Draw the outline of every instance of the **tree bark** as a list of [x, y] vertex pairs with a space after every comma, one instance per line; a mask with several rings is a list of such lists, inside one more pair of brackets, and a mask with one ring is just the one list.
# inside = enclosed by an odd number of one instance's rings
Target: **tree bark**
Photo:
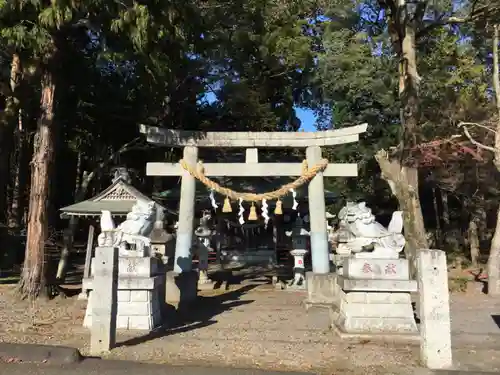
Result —
[[[433, 205], [436, 224], [436, 232], [435, 239], [436, 245], [440, 248], [442, 247], [443, 233], [441, 227], [441, 217], [439, 213], [440, 213], [438, 202], [438, 190], [437, 188], [433, 188]], [[442, 196], [443, 192], [441, 192]]]
[[[70, 219], [69, 225], [64, 234], [63, 243], [63, 247], [61, 251], [60, 258], [57, 269], [56, 280], [59, 282], [63, 282], [65, 278], [66, 272], [69, 262], [69, 257], [73, 244], [74, 234], [77, 228], [77, 219], [74, 215]], [[77, 199], [81, 190], [82, 174], [82, 153], [78, 151], [76, 169], [75, 190], [74, 195]], [[85, 173], [83, 178], [86, 178]]]
[[494, 235], [491, 242], [490, 252], [487, 265], [488, 283], [488, 295], [492, 296], [496, 296], [500, 295], [500, 270], [499, 266], [500, 262], [500, 206], [497, 212], [497, 220]]
[[480, 243], [478, 233], [478, 227], [473, 217], [469, 222], [468, 235], [468, 241], [469, 245], [471, 262], [473, 267], [478, 267], [478, 261], [480, 253]]
[[31, 164], [31, 184], [29, 206], [27, 238], [24, 263], [19, 284], [20, 295], [24, 298], [35, 298], [45, 291], [46, 281], [46, 275], [44, 271], [45, 261], [45, 243], [48, 232], [48, 223], [49, 185], [54, 153], [56, 131], [54, 117], [54, 100], [55, 88], [54, 77], [50, 71], [44, 71], [41, 78], [41, 112], [38, 122], [34, 142], [34, 149]]
[[15, 53], [12, 57], [10, 76], [9, 92], [6, 96], [5, 109], [0, 115], [0, 222], [7, 222], [7, 189], [10, 179], [10, 158], [13, 147], [14, 137], [14, 132], [16, 121], [16, 116], [19, 105], [19, 101], [16, 97], [16, 91], [19, 86], [22, 72], [21, 61], [19, 55]]
[[443, 230], [446, 231], [450, 229], [450, 218], [449, 211], [448, 198], [448, 194], [446, 191], [442, 191], [442, 196], [443, 216]]
[[375, 157], [381, 169], [382, 176], [388, 183], [393, 194], [398, 200], [400, 209], [404, 212], [404, 232], [407, 242], [405, 253], [410, 262], [412, 274], [416, 271], [415, 259], [418, 250], [428, 248], [428, 244], [419, 196], [418, 169], [405, 163], [410, 149], [418, 144], [419, 106], [419, 94], [420, 78], [418, 74], [415, 40], [415, 25], [423, 15], [422, 9], [418, 6], [412, 19], [408, 13], [405, 0], [385, 2], [390, 9], [389, 22], [389, 30], [393, 46], [400, 59], [398, 70], [399, 76], [399, 98], [401, 102], [400, 118], [402, 131], [400, 138], [399, 152], [390, 155], [384, 150], [380, 150]]
[[382, 150], [377, 153], [375, 157], [381, 169], [382, 176], [388, 183], [394, 196], [398, 201], [400, 209], [403, 211], [404, 229], [404, 234], [407, 241], [405, 248], [405, 254], [414, 268], [416, 256], [418, 250], [428, 248], [428, 244], [418, 192], [418, 170], [415, 168], [411, 168], [403, 166], [395, 159], [390, 159], [386, 151]]
[[8, 226], [13, 229], [19, 229], [21, 226], [22, 216], [24, 205], [24, 198], [23, 200], [24, 191], [27, 181], [27, 174], [29, 159], [27, 149], [26, 134], [22, 129], [16, 134], [17, 142], [17, 153], [13, 168], [14, 176], [12, 191], [12, 198], [9, 209], [8, 216]]
[[[492, 237], [490, 252], [487, 266], [488, 274], [488, 294], [494, 296], [500, 295], [500, 206], [497, 212], [497, 221], [493, 239]], [[492, 54], [493, 56], [493, 82], [497, 111], [498, 115], [500, 116], [500, 80], [498, 47], [499, 39], [499, 25], [495, 24], [493, 27], [494, 29]], [[498, 171], [500, 172], [500, 117], [499, 118], [496, 127], [494, 150], [494, 163]]]

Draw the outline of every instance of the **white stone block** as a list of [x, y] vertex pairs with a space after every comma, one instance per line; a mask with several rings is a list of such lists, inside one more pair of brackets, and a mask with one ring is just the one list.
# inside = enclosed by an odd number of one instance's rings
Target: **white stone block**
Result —
[[379, 317], [345, 317], [344, 321], [341, 325], [342, 331], [349, 333], [370, 334], [413, 334], [417, 333], [416, 324], [407, 318], [394, 318], [386, 319]]
[[391, 304], [392, 302], [391, 297], [391, 293], [387, 292], [382, 292], [378, 293], [366, 293], [366, 299], [367, 303], [374, 304]]
[[337, 276], [337, 284], [345, 291], [355, 292], [354, 291], [377, 292], [417, 292], [417, 280], [397, 280], [363, 279], [365, 280], [348, 279], [342, 276]]
[[[124, 277], [118, 278], [118, 290], [151, 290], [155, 289], [160, 286], [164, 279], [160, 276], [153, 277]], [[83, 286], [88, 290], [93, 290], [93, 278], [83, 278]]]
[[150, 316], [130, 316], [129, 319], [129, 329], [142, 330], [150, 330], [154, 328], [153, 325], [152, 317]]
[[129, 330], [129, 317], [125, 316], [117, 316], [117, 329]]
[[406, 317], [408, 316], [413, 317], [413, 310], [411, 304], [406, 305], [404, 304], [394, 304], [373, 303], [361, 304], [346, 303], [344, 302], [341, 306], [345, 312], [347, 314], [352, 317], [363, 317], [374, 318], [378, 317], [385, 318], [391, 318]]
[[131, 298], [131, 291], [129, 290], [118, 290], [118, 302], [129, 302]]
[[118, 315], [121, 316], [141, 316], [150, 314], [150, 308], [149, 303], [141, 302], [125, 302], [118, 305]]
[[[411, 301], [411, 297], [409, 293], [347, 292], [341, 290], [339, 293], [339, 305], [337, 310], [331, 314], [332, 322], [342, 332], [354, 334], [415, 334], [418, 332], [413, 312]], [[395, 294], [400, 295], [396, 298], [391, 297]]]
[[[117, 279], [118, 289], [116, 297], [117, 297], [116, 325], [117, 329], [136, 330], [150, 330], [161, 324], [161, 320], [159, 292], [159, 286], [165, 281], [164, 277], [158, 275], [149, 278], [149, 275], [155, 274], [159, 265], [159, 260], [145, 257], [127, 257], [121, 256], [117, 257], [116, 268], [119, 274]], [[95, 296], [94, 287], [98, 287], [97, 278], [93, 277], [84, 278], [83, 282], [85, 289], [90, 290], [84, 322], [85, 327], [92, 328], [92, 311], [99, 302]], [[100, 263], [94, 262], [94, 270], [99, 271]]]
[[148, 277], [154, 275], [157, 271], [157, 263], [155, 259], [150, 257], [119, 257], [119, 277], [125, 277], [129, 276], [138, 277]]
[[367, 303], [367, 301], [368, 293], [364, 292], [352, 292], [350, 293], [343, 293], [344, 298], [347, 302], [354, 303]]
[[150, 299], [150, 295], [152, 292], [145, 290], [133, 290], [135, 291], [131, 291], [131, 296], [130, 301], [133, 302], [148, 302]]
[[[155, 275], [158, 271], [158, 259], [151, 257], [130, 257], [120, 256], [118, 259], [118, 271], [119, 277], [149, 277]], [[95, 258], [92, 258], [91, 263], [91, 275], [94, 275], [95, 262]]]
[[407, 293], [390, 293], [391, 302], [396, 304], [399, 303], [407, 303], [411, 304], [412, 302], [411, 294]]
[[[125, 316], [117, 316], [116, 323], [116, 328], [125, 330], [129, 329], [129, 317]], [[85, 317], [83, 326], [86, 328], [91, 328], [92, 326], [92, 315], [86, 315]]]
[[446, 254], [440, 250], [419, 250], [417, 254], [420, 316], [420, 328], [422, 337], [421, 344], [421, 358], [423, 362], [428, 368], [435, 369], [441, 369], [450, 368], [452, 364], [451, 330], [447, 266], [446, 259]]
[[407, 259], [361, 259], [350, 257], [343, 260], [343, 276], [350, 279], [376, 279], [399, 280], [409, 280], [409, 264]]

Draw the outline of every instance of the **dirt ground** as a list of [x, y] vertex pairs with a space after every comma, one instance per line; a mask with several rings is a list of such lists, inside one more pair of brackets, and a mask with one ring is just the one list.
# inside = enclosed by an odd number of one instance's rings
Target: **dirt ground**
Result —
[[[276, 291], [263, 280], [259, 281], [255, 279], [231, 286], [229, 290], [202, 292], [198, 302], [178, 315], [171, 314], [167, 327], [151, 334], [118, 332], [118, 345], [107, 357], [112, 358], [175, 364], [227, 366], [302, 371], [313, 371], [323, 374], [411, 374], [418, 365], [419, 347], [414, 345], [383, 344], [367, 341], [353, 343], [342, 341], [330, 330], [328, 312], [323, 309], [310, 309], [307, 313], [302, 305], [305, 295], [301, 292]], [[71, 298], [37, 302], [19, 301], [14, 294], [12, 285], [0, 285], [0, 340], [10, 342], [67, 345], [78, 347], [84, 354], [88, 352], [89, 334], [82, 326], [86, 302]], [[468, 292], [452, 295], [452, 327], [455, 364], [462, 369], [500, 371], [500, 301], [481, 294], [479, 285], [474, 285]]]

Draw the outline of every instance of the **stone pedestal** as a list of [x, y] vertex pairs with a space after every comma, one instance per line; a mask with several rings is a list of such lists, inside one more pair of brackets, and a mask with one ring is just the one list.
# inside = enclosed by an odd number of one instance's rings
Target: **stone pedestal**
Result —
[[[118, 262], [118, 286], [117, 329], [138, 330], [151, 330], [162, 324], [161, 312], [164, 301], [161, 291], [165, 280], [162, 276], [158, 275], [159, 270], [158, 265], [159, 259], [150, 257], [119, 257]], [[91, 277], [83, 280], [84, 286], [91, 291], [89, 297], [83, 326], [90, 328], [92, 325], [92, 309], [94, 305], [104, 302], [96, 299], [92, 290], [94, 281], [93, 273], [95, 258], [92, 258]]]
[[337, 278], [338, 292], [338, 300], [331, 311], [332, 326], [341, 337], [376, 338], [401, 339], [411, 341], [419, 339], [410, 293], [417, 291], [417, 284], [415, 280], [409, 280], [408, 273], [408, 262], [404, 259], [362, 259], [350, 258], [344, 260], [343, 271], [344, 275]]
[[307, 309], [313, 306], [330, 308], [332, 304], [336, 304], [338, 293], [338, 286], [336, 281], [337, 277], [336, 273], [319, 274], [312, 272], [306, 272], [306, 281], [308, 296], [304, 302], [306, 309]]
[[209, 246], [210, 242], [208, 238], [200, 238], [199, 241], [197, 255], [198, 253], [198, 273], [199, 271], [198, 280], [198, 288], [205, 290], [213, 289], [215, 284], [208, 276], [208, 268]]
[[198, 288], [198, 273], [196, 270], [192, 270], [178, 274], [174, 271], [170, 271], [166, 273], [166, 293], [165, 297], [167, 302], [173, 303], [190, 302], [196, 299]]

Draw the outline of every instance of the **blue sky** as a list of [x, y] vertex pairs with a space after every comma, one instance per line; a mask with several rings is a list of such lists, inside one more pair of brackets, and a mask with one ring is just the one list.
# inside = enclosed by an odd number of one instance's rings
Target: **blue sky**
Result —
[[301, 128], [305, 131], [316, 131], [315, 125], [316, 119], [316, 117], [312, 111], [308, 109], [298, 108], [296, 108], [296, 112], [297, 116], [301, 121]]
[[[312, 111], [308, 109], [304, 108], [299, 108], [297, 107], [295, 108], [297, 116], [301, 121], [301, 129], [305, 131], [316, 131], [315, 125], [316, 117]], [[204, 100], [208, 101], [209, 103], [213, 103], [216, 99], [215, 95], [211, 92], [209, 92], [204, 95], [203, 101]]]

